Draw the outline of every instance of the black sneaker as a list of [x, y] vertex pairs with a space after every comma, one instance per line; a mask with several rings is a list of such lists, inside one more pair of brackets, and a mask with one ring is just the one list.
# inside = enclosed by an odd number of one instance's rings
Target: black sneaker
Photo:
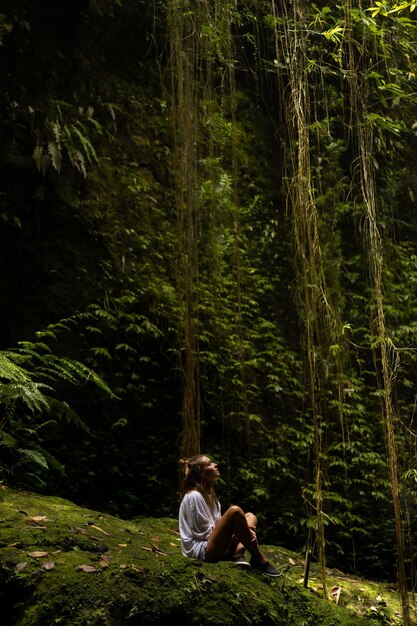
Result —
[[251, 566], [249, 562], [244, 559], [243, 555], [239, 554], [241, 555], [234, 556], [231, 560], [233, 561], [234, 565], [243, 568], [250, 568]]
[[250, 564], [251, 567], [254, 571], [263, 573], [269, 576], [274, 577], [280, 577], [281, 573], [276, 570], [268, 561], [262, 564], [251, 559]]

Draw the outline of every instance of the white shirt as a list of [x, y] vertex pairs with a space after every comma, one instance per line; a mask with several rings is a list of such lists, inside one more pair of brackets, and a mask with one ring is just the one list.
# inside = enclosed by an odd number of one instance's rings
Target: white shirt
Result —
[[181, 548], [183, 556], [194, 558], [204, 558], [205, 550], [207, 539], [215, 525], [221, 516], [220, 504], [217, 499], [210, 507], [200, 492], [193, 490], [185, 494], [181, 503], [179, 511], [179, 528], [181, 539]]

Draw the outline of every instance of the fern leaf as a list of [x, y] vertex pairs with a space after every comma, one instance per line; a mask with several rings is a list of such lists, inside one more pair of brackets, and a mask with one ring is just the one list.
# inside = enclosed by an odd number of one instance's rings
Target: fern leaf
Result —
[[0, 399], [2, 395], [7, 401], [16, 400], [20, 400], [29, 408], [32, 413], [41, 412], [49, 409], [49, 402], [42, 390], [52, 389], [42, 383], [26, 382], [24, 383], [12, 383], [5, 385], [0, 385]]
[[45, 469], [48, 469], [48, 464], [43, 454], [36, 450], [30, 449], [25, 449], [19, 448], [17, 451], [27, 460], [31, 462], [35, 463], [39, 465]]
[[55, 121], [51, 121], [53, 122], [50, 122], [49, 127], [51, 130], [57, 145], [60, 146], [61, 136], [61, 127], [59, 123]]
[[79, 150], [72, 148], [68, 148], [68, 154], [71, 163], [85, 178], [87, 174], [86, 169], [85, 160], [83, 154]]
[[62, 165], [62, 154], [61, 149], [58, 143], [54, 142], [48, 142], [48, 151], [51, 158], [52, 167], [58, 172], [60, 172]]
[[34, 161], [39, 172], [41, 172], [42, 168], [42, 162], [44, 151], [44, 149], [42, 145], [37, 144], [34, 149], [33, 156]]
[[3, 430], [0, 430], [0, 446], [3, 446], [9, 448], [15, 448], [16, 444], [16, 439], [9, 433]]
[[25, 370], [3, 353], [0, 352], [0, 379], [16, 382], [27, 382], [31, 379], [28, 374]]
[[[80, 132], [80, 130], [74, 125], [73, 129], [80, 141], [85, 154], [86, 154], [87, 158], [90, 163], [99, 161], [98, 160], [96, 153], [92, 144], [88, 138]], [[79, 123], [80, 126], [84, 129], [83, 125]]]

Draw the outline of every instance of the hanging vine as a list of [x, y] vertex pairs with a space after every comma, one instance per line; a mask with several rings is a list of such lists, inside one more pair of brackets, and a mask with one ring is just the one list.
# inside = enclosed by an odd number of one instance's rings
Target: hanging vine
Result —
[[288, 159], [291, 163], [287, 199], [292, 215], [295, 260], [300, 310], [304, 325], [309, 392], [308, 409], [312, 416], [314, 447], [314, 469], [316, 533], [324, 597], [326, 597], [324, 506], [323, 495], [325, 442], [324, 437], [325, 427], [324, 384], [323, 359], [328, 356], [330, 341], [336, 337], [337, 321], [326, 281], [323, 256], [319, 233], [319, 219], [315, 196], [312, 172], [310, 137], [311, 107], [309, 90], [308, 59], [309, 44], [306, 12], [308, 7], [303, 0], [294, 0], [292, 15], [288, 10], [286, 3], [280, 3], [280, 15], [275, 2], [271, 1], [271, 12], [275, 26], [276, 57], [278, 65], [288, 67], [288, 95], [286, 107], [286, 124], [288, 131]]
[[347, 66], [348, 70], [350, 99], [353, 118], [351, 131], [355, 142], [356, 154], [355, 172], [359, 179], [362, 199], [365, 213], [363, 226], [373, 298], [371, 323], [375, 340], [376, 366], [379, 371], [383, 393], [383, 401], [381, 405], [385, 434], [388, 465], [394, 509], [397, 552], [397, 574], [402, 603], [404, 626], [410, 625], [409, 604], [404, 550], [403, 517], [399, 493], [398, 453], [396, 439], [396, 426], [398, 422], [394, 403], [395, 381], [399, 361], [399, 357], [386, 327], [383, 294], [384, 289], [383, 280], [383, 244], [378, 221], [378, 196], [375, 178], [373, 155], [374, 137], [368, 106], [368, 81], [359, 79], [361, 75], [366, 77], [369, 60], [366, 33], [360, 49], [363, 51], [359, 60], [356, 58], [352, 24], [352, 0], [344, 0], [346, 28]]
[[198, 190], [199, 98], [199, 84], [200, 50], [198, 17], [199, 3], [180, 0], [170, 0], [168, 15], [170, 50], [170, 63], [172, 87], [172, 112], [174, 144], [174, 170], [178, 252], [177, 257], [177, 287], [181, 309], [180, 320], [179, 350], [183, 380], [183, 393], [182, 416], [183, 422], [181, 452], [182, 456], [192, 456], [200, 451], [200, 398], [197, 323], [198, 239], [199, 233]]

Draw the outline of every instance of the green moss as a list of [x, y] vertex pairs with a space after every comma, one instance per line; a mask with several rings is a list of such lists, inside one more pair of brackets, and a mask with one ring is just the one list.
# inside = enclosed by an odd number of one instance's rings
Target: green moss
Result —
[[[294, 553], [271, 546], [264, 547], [269, 557], [283, 572], [282, 578], [274, 579], [236, 568], [226, 562], [211, 564], [184, 559], [181, 554], [176, 520], [169, 518], [140, 518], [133, 520], [123, 520], [95, 511], [79, 507], [63, 499], [3, 488], [0, 512], [0, 599], [7, 626], [35, 626], [43, 624], [67, 624], [72, 626], [125, 625], [146, 625], [171, 623], [232, 626], [236, 624], [290, 624], [298, 626], [351, 626], [362, 623], [373, 599], [376, 605], [383, 586], [330, 571], [328, 585], [342, 587], [339, 607], [320, 598], [320, 590], [313, 570], [309, 589], [304, 588], [301, 580], [302, 562]], [[398, 598], [384, 590], [385, 612], [395, 625], [395, 613], [398, 609]], [[382, 619], [382, 614], [372, 610], [368, 617]]]

